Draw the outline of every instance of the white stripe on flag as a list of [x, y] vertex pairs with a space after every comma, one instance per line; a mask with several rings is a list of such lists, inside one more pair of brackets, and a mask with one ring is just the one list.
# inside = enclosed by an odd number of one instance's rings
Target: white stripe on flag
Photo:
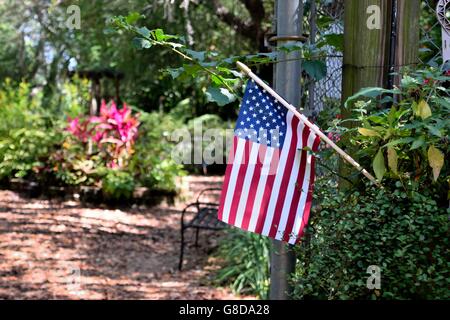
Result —
[[273, 221], [274, 213], [279, 195], [279, 193], [284, 174], [286, 164], [290, 150], [290, 146], [292, 138], [292, 121], [294, 116], [292, 112], [287, 112], [287, 131], [283, 147], [280, 158], [279, 165], [277, 169], [273, 188], [270, 197], [270, 201], [268, 206], [267, 213], [262, 234], [268, 236], [270, 232], [272, 225]]
[[[294, 226], [290, 238], [289, 243], [294, 245], [297, 241], [297, 238], [300, 232], [305, 207], [308, 194], [310, 188], [311, 174], [312, 154], [308, 151], [307, 161], [306, 162], [305, 175], [301, 191], [301, 197], [298, 206], [296, 214]], [[310, 132], [307, 145], [311, 150], [313, 148], [316, 137], [314, 133]]]
[[264, 160], [260, 178], [259, 180], [254, 202], [250, 221], [248, 231], [255, 232], [258, 220], [261, 213], [261, 205], [264, 193], [266, 187], [266, 183], [271, 170], [272, 159], [274, 154], [275, 149], [268, 147], [266, 153]]
[[286, 226], [289, 216], [292, 203], [292, 199], [295, 191], [296, 185], [300, 170], [304, 170], [304, 168], [300, 168], [300, 163], [301, 161], [303, 141], [303, 132], [304, 126], [301, 120], [297, 128], [298, 140], [296, 153], [294, 163], [290, 177], [288, 190], [287, 191], [285, 200], [283, 205], [282, 212], [276, 236], [276, 240], [282, 240], [285, 234], [286, 230], [285, 231]]
[[238, 143], [234, 160], [233, 161], [232, 171], [230, 175], [230, 178], [226, 195], [224, 204], [223, 215], [222, 220], [227, 223], [229, 222], [229, 217], [234, 194], [237, 180], [244, 153], [246, 142], [246, 140], [241, 139], [237, 139]]
[[259, 144], [253, 143], [249, 161], [247, 165], [247, 170], [245, 176], [240, 199], [236, 215], [235, 226], [241, 228], [243, 219], [245, 212], [248, 197], [255, 169], [257, 164], [259, 152]]

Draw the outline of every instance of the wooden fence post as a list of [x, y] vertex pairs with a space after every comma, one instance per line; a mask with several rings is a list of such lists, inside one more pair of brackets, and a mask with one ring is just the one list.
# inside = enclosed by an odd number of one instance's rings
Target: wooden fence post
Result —
[[[345, 2], [344, 25], [344, 54], [342, 104], [343, 106], [347, 98], [353, 95], [361, 89], [367, 87], [382, 87], [386, 85], [388, 80], [389, 69], [392, 14], [392, 0], [348, 0]], [[353, 173], [348, 165], [341, 161], [339, 171], [342, 176], [348, 177]], [[343, 144], [350, 155], [355, 156], [354, 151], [349, 145], [348, 141], [348, 137], [343, 137]], [[347, 110], [342, 106], [342, 115], [347, 119], [350, 115], [352, 110]], [[342, 179], [339, 184], [342, 189], [349, 188], [349, 182]], [[348, 124], [349, 128], [358, 124]]]

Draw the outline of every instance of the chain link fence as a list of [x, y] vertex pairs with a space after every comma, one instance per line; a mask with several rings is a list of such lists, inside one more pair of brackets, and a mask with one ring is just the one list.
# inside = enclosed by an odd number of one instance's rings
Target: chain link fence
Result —
[[421, 32], [421, 40], [420, 55], [419, 55], [421, 63], [433, 66], [439, 66], [442, 62], [442, 38], [441, 27], [437, 19], [436, 11], [438, 0], [422, 0], [421, 21], [420, 20]]
[[[310, 79], [305, 79], [304, 88], [305, 88], [303, 106], [307, 114], [313, 119], [322, 111], [326, 108], [337, 107], [340, 103], [342, 92], [343, 52], [330, 45], [327, 45], [321, 48], [325, 53], [325, 62], [327, 69], [327, 73], [325, 77], [318, 81], [314, 81]], [[306, 0], [305, 5], [307, 19], [305, 22], [306, 28], [310, 35], [310, 44], [315, 43], [326, 37], [343, 38], [344, 28], [343, 20], [344, 14], [344, 0], [338, 0], [331, 1], [327, 0], [312, 1]]]

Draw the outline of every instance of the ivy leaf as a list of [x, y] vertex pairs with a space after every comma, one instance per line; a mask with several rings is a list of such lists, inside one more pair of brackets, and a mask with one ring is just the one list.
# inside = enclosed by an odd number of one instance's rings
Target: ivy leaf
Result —
[[126, 23], [130, 24], [134, 24], [136, 22], [140, 19], [144, 17], [144, 16], [137, 12], [131, 12], [125, 19]]
[[132, 42], [133, 46], [137, 49], [141, 50], [142, 49], [147, 49], [152, 47], [152, 45], [150, 41], [146, 39], [140, 38], [134, 38]]
[[398, 174], [398, 155], [396, 151], [393, 147], [388, 147], [388, 164], [390, 169], [396, 174]]
[[338, 51], [343, 52], [344, 50], [344, 35], [342, 34], [327, 34], [329, 35], [324, 35], [325, 43], [324, 41], [325, 44], [333, 47]]
[[184, 72], [184, 68], [182, 67], [178, 68], [169, 68], [165, 70], [171, 75], [172, 79], [176, 79], [177, 78]]
[[439, 177], [441, 171], [444, 165], [445, 158], [443, 153], [438, 149], [433, 146], [431, 146], [428, 151], [428, 159], [429, 163], [433, 170], [434, 180], [435, 181], [437, 181]]
[[358, 131], [360, 134], [366, 137], [380, 137], [380, 134], [374, 130], [365, 128], [359, 128]]
[[154, 30], [153, 31], [153, 35], [154, 37], [157, 41], [162, 42], [172, 39], [176, 39], [180, 38], [178, 36], [165, 34], [163, 30], [161, 29], [156, 29]]
[[386, 172], [385, 161], [382, 149], [380, 149], [375, 158], [373, 162], [373, 168], [376, 176], [379, 182], [380, 181], [381, 182]]
[[327, 67], [325, 63], [321, 61], [304, 61], [302, 64], [303, 69], [307, 72], [309, 76], [318, 81], [322, 79], [326, 76], [327, 72]]
[[416, 115], [421, 117], [423, 119], [421, 120], [425, 120], [433, 115], [430, 107], [428, 103], [424, 100], [421, 100], [418, 105], [417, 108], [417, 113]]
[[186, 49], [185, 52], [194, 59], [200, 62], [203, 62], [206, 58], [206, 52], [204, 51], [196, 51], [188, 49]]
[[138, 34], [142, 36], [147, 38], [150, 37], [151, 33], [151, 32], [148, 28], [144, 27], [140, 27], [142, 28], [137, 28], [136, 31]]
[[236, 97], [228, 90], [224, 88], [210, 87], [206, 90], [206, 94], [208, 101], [217, 103], [220, 106], [224, 106], [236, 100]]
[[202, 70], [200, 66], [195, 64], [184, 64], [183, 66], [185, 74], [188, 76], [196, 77], [197, 73]]

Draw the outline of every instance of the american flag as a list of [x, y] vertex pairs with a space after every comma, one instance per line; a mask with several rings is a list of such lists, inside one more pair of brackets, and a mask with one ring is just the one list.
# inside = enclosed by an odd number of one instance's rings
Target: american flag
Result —
[[247, 85], [246, 91], [242, 102], [227, 167], [219, 208], [219, 220], [242, 229], [295, 245], [303, 235], [304, 229], [308, 221], [312, 200], [312, 194], [315, 174], [314, 169], [314, 158], [311, 151], [317, 151], [320, 143], [320, 138], [306, 126], [290, 111], [283, 106], [272, 96], [250, 79]]

